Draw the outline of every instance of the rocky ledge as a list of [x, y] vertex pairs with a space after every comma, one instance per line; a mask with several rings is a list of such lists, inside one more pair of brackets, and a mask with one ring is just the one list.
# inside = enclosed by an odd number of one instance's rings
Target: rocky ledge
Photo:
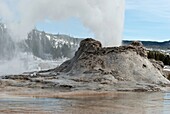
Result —
[[1, 87], [11, 86], [14, 87], [19, 87], [40, 88], [45, 89], [45, 88], [58, 90], [61, 91], [90, 90], [99, 91], [157, 91], [161, 90], [165, 87], [170, 85], [170, 81], [164, 77], [162, 73], [160, 68], [163, 68], [156, 62], [151, 62], [147, 57], [147, 51], [140, 42], [133, 42], [130, 46], [110, 47], [102, 47], [102, 44], [98, 41], [89, 38], [81, 41], [80, 46], [73, 58], [65, 62], [58, 67], [47, 71], [43, 71], [24, 74], [20, 75], [6, 76], [2, 77], [1, 82]]

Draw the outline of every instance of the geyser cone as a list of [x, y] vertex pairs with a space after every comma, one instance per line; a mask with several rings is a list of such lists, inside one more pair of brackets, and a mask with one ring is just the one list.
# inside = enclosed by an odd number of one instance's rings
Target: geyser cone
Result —
[[128, 46], [112, 47], [106, 48], [102, 48], [102, 46], [100, 42], [93, 39], [86, 39], [82, 41], [81, 40], [80, 46], [74, 57], [70, 60], [69, 60], [64, 63], [59, 67], [54, 70], [58, 72], [66, 73], [71, 76], [76, 76], [77, 78], [81, 78], [83, 77], [88, 80], [92, 80], [96, 78], [96, 77], [100, 79], [98, 80], [103, 80], [107, 81], [111, 84], [112, 84], [123, 81], [126, 82], [130, 82], [134, 84], [140, 83], [157, 84], [170, 84], [170, 83], [157, 68], [154, 67], [147, 57], [147, 53], [146, 50], [141, 43], [135, 42]]

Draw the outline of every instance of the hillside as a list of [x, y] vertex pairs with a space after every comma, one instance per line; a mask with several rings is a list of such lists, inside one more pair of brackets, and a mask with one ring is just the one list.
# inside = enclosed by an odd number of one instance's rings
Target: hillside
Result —
[[39, 31], [35, 29], [31, 31], [28, 35], [27, 39], [23, 40], [19, 42], [15, 42], [5, 25], [5, 24], [0, 23], [0, 59], [12, 59], [17, 52], [23, 52], [32, 53], [33, 55], [42, 59], [50, 59], [67, 58], [71, 58], [78, 47], [81, 40], [80, 38], [75, 38], [67, 35], [59, 34], [52, 34], [46, 33], [43, 31]]
[[40, 31], [33, 29], [28, 35], [28, 39], [25, 40], [25, 43], [26, 41], [28, 51], [32, 52], [34, 55], [43, 59], [53, 59], [60, 58], [64, 57], [71, 58], [78, 47], [79, 43], [80, 43], [81, 39], [71, 37], [67, 35], [53, 34], [45, 33], [44, 31]]
[[9, 34], [5, 25], [1, 23], [0, 24], [0, 59], [9, 59], [13, 56], [15, 48], [15, 44], [14, 43], [12, 40], [12, 39]]
[[[167, 50], [170, 49], [170, 40], [168, 41], [161, 42], [151, 41], [141, 41], [144, 46], [148, 48], [159, 49], [163, 49]], [[133, 41], [130, 41], [124, 40], [123, 43], [124, 45], [128, 45]]]

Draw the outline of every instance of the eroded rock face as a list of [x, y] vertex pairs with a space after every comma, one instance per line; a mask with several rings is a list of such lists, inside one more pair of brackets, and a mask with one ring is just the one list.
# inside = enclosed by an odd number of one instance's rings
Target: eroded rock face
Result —
[[[99, 83], [105, 83], [114, 84], [121, 81], [128, 81], [136, 83], [160, 84], [168, 84], [170, 83], [167, 79], [162, 76], [161, 69], [163, 67], [159, 67], [160, 69], [148, 60], [147, 56], [147, 52], [146, 50], [140, 42], [133, 42], [131, 45], [127, 46], [114, 47], [102, 48], [102, 46], [100, 42], [92, 39], [84, 39], [80, 44], [80, 46], [74, 57], [71, 60], [67, 61], [55, 70], [57, 72], [67, 73], [69, 75], [78, 79], [81, 77], [81, 78], [92, 81], [96, 82], [97, 79]], [[105, 80], [105, 82], [101, 81]]]
[[[160, 90], [162, 86], [170, 85], [170, 81], [163, 77], [161, 70], [158, 70], [157, 66], [153, 66], [155, 65], [148, 60], [146, 50], [140, 42], [133, 42], [130, 46], [110, 47], [106, 48], [102, 46], [100, 42], [90, 38], [81, 41], [80, 46], [73, 58], [65, 62], [57, 68], [50, 70], [41, 72], [37, 72], [35, 76], [27, 75], [28, 78], [21, 78], [22, 76], [17, 80], [24, 80], [29, 81], [28, 85], [32, 87], [36, 86], [45, 87], [63, 88], [67, 87], [71, 90], [105, 90], [110, 91], [114, 90], [127, 91], [156, 91]], [[16, 76], [9, 76], [4, 79], [12, 79]]]
[[[130, 59], [133, 64], [135, 65], [135, 62], [133, 59], [138, 59], [148, 60], [147, 58], [147, 54], [146, 50], [142, 45], [141, 43], [133, 42], [131, 45], [127, 46], [114, 47], [102, 48], [102, 46], [100, 42], [90, 38], [82, 41], [81, 40], [80, 46], [78, 50], [75, 54], [75, 55], [72, 59], [65, 62], [62, 65], [55, 69], [56, 72], [62, 72], [74, 74], [76, 72], [82, 73], [92, 71], [105, 71], [110, 70], [110, 74], [117, 67], [130, 64], [127, 61]], [[146, 67], [147, 67], [144, 63], [141, 68]], [[116, 64], [121, 64], [117, 66], [116, 65]], [[137, 63], [136, 63], [137, 66], [139, 64]]]

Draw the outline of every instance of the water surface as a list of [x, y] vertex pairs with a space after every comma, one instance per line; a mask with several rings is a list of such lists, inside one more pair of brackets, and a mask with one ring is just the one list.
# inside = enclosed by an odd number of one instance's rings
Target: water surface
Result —
[[0, 113], [3, 114], [21, 114], [25, 113], [32, 114], [170, 114], [170, 93], [140, 93], [127, 92], [123, 93], [116, 93], [112, 95], [105, 97], [107, 96], [97, 96], [81, 98], [68, 99], [46, 98], [23, 98], [25, 97], [12, 98], [6, 97], [0, 98]]

